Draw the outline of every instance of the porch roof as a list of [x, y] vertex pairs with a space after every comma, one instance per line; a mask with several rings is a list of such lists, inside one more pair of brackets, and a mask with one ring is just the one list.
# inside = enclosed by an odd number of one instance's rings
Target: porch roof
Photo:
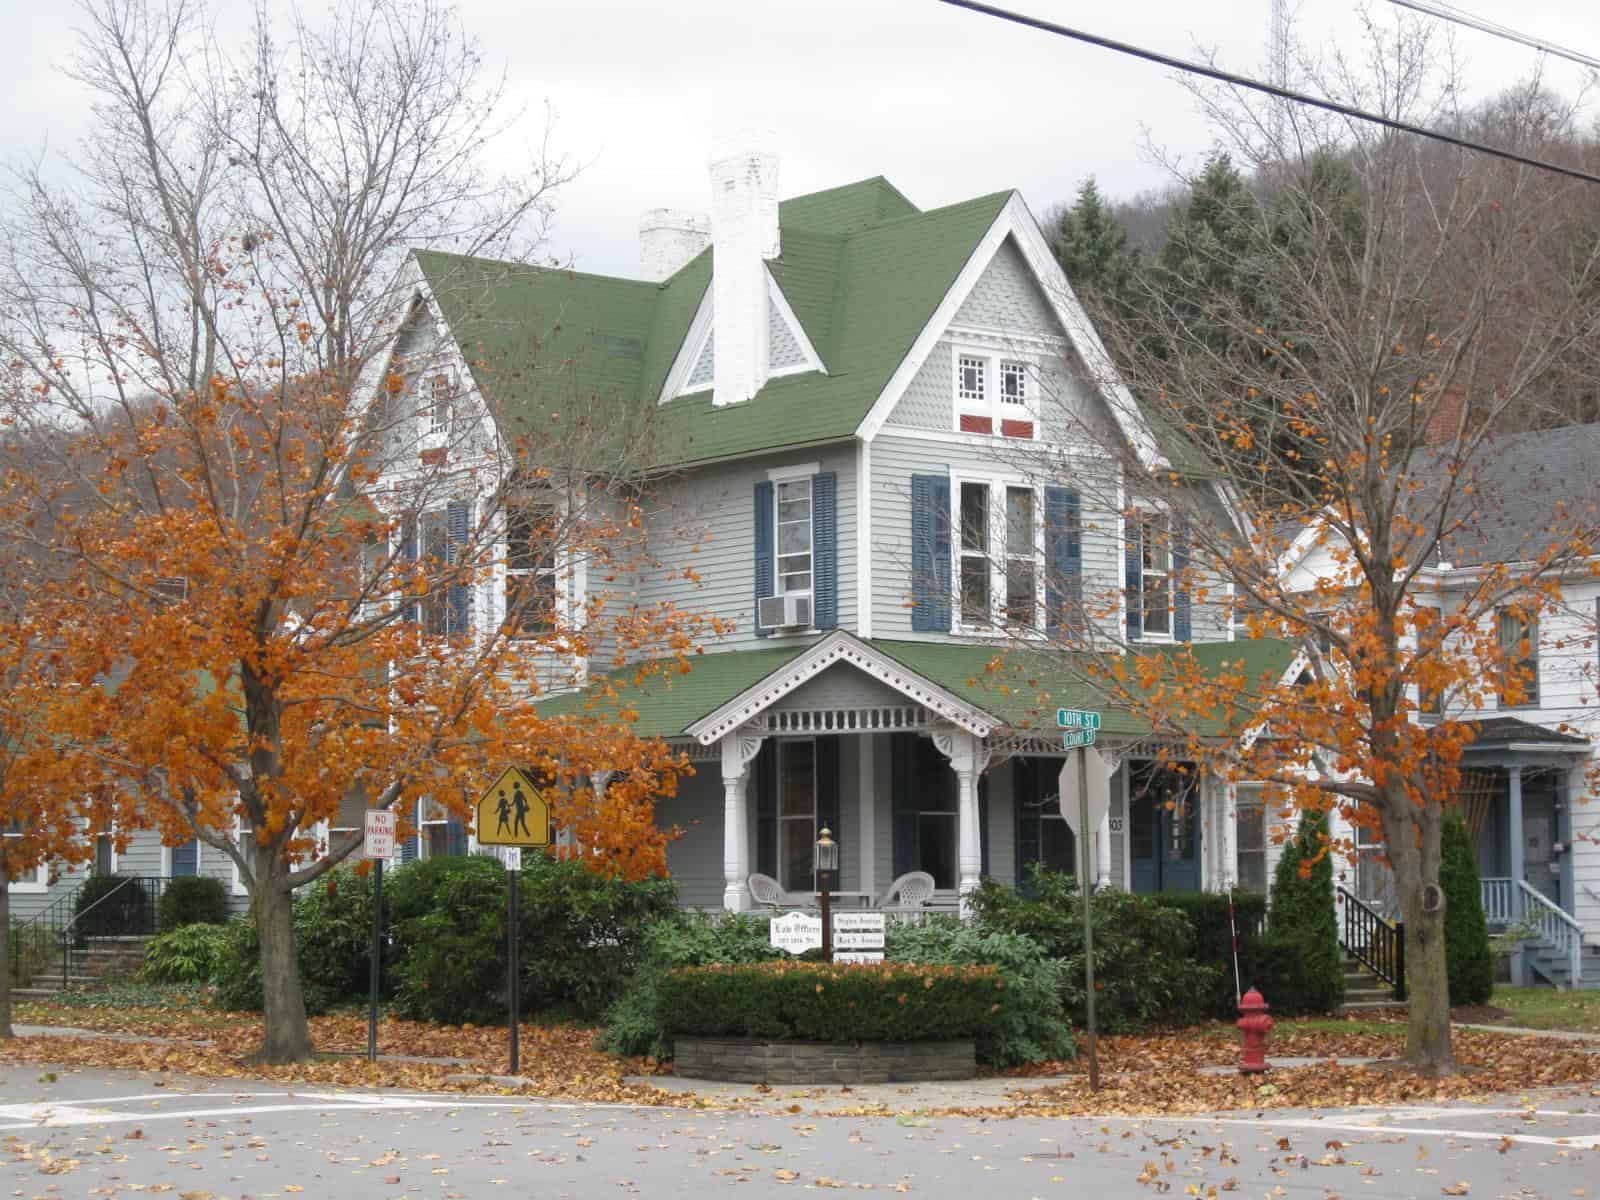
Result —
[[1586, 750], [1590, 744], [1587, 738], [1527, 721], [1516, 717], [1501, 716], [1464, 723], [1474, 728], [1475, 738], [1465, 751], [1470, 754], [1474, 748], [1501, 748], [1511, 743], [1544, 745], [1554, 749]]
[[[1064, 664], [1062, 656], [1016, 652], [997, 645], [882, 639], [862, 641], [844, 632], [827, 635], [866, 647], [961, 701], [993, 717], [996, 727], [1054, 733], [1056, 707], [1101, 709], [1105, 736], [1142, 736], [1151, 732], [1148, 722], [1107, 704], [1105, 694], [1083, 676], [1091, 655], [1077, 655], [1082, 665]], [[691, 660], [687, 672], [666, 664], [647, 671], [642, 680], [599, 677], [589, 689], [551, 698], [542, 704], [551, 715], [615, 718], [625, 710], [635, 715], [634, 726], [641, 736], [679, 738], [731, 700], [782, 674], [784, 669], [819, 643], [815, 641], [778, 648], [700, 654]], [[1293, 643], [1273, 639], [1195, 645], [1190, 647], [1204, 672], [1237, 671], [1251, 678], [1282, 676], [1299, 652]], [[1142, 653], [1172, 654], [1174, 646], [1151, 646]], [[1220, 722], [1209, 732], [1221, 735], [1227, 731]], [[829, 669], [853, 669], [840, 663]]]

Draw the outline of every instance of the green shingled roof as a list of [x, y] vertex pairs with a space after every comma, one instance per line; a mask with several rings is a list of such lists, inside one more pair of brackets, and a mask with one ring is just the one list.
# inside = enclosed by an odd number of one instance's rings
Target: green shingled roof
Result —
[[[1078, 670], [1061, 662], [1060, 656], [1010, 653], [995, 645], [876, 639], [866, 643], [904, 667], [995, 717], [1008, 729], [1054, 731], [1056, 707], [1102, 710], [1105, 736], [1141, 736], [1150, 732], [1149, 725], [1126, 711], [1118, 711]], [[636, 731], [643, 736], [677, 738], [696, 722], [789, 663], [814, 643], [789, 647], [705, 654], [694, 658], [687, 674], [668, 672], [651, 675], [643, 685], [621, 684], [619, 699], [594, 699], [595, 692], [566, 694], [543, 702], [550, 715], [582, 715], [614, 719], [622, 706], [637, 712]], [[1241, 670], [1249, 679], [1280, 678], [1296, 657], [1296, 645], [1277, 639], [1196, 644], [1191, 647], [1201, 667], [1211, 674], [1227, 668]], [[1173, 646], [1150, 646], [1140, 653], [1172, 654]], [[1220, 722], [1210, 732], [1225, 732]], [[836, 665], [829, 670], [853, 669]]]
[[761, 451], [845, 440], [852, 436], [1010, 197], [1009, 191], [921, 213], [881, 177], [780, 203], [781, 254], [769, 263], [772, 274], [825, 365], [827, 373], [811, 372], [774, 378], [748, 403], [714, 409], [708, 392], [673, 400], [657, 409], [659, 393], [710, 282], [712, 253], [708, 250], [661, 284], [424, 252], [415, 258], [483, 394], [488, 398], [507, 437], [540, 437], [579, 414], [613, 427], [654, 419], [658, 465], [684, 465]]

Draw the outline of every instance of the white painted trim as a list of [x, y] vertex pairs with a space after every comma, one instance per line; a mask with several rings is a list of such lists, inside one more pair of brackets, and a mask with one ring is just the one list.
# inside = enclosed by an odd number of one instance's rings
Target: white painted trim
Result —
[[880, 430], [880, 436], [900, 440], [960, 446], [981, 453], [988, 452], [992, 455], [997, 443], [1012, 451], [1012, 459], [1025, 446], [1030, 453], [1037, 452], [1042, 456], [1048, 452], [1066, 454], [1073, 458], [1094, 462], [1109, 463], [1115, 461], [1115, 456], [1099, 446], [1067, 443], [1042, 439], [997, 439], [992, 435], [972, 434], [890, 423]]
[[[42, 894], [49, 890], [49, 863], [41, 863], [34, 870], [32, 879], [20, 879], [9, 881], [7, 890], [15, 894]], [[23, 834], [6, 832], [0, 835], [6, 838], [23, 838]]]
[[788, 326], [791, 334], [798, 343], [806, 363], [769, 371], [769, 378], [811, 371], [827, 374], [826, 367], [768, 267], [767, 274], [769, 303], [774, 305]]
[[821, 472], [821, 462], [813, 462], [794, 464], [769, 469], [766, 474], [769, 481], [773, 482], [788, 481], [798, 478], [811, 477]]
[[763, 712], [774, 703], [837, 662], [846, 662], [919, 704], [931, 712], [979, 738], [985, 737], [1001, 723], [988, 713], [911, 670], [846, 631], [837, 630], [824, 637], [811, 648], [688, 727], [686, 733], [706, 746]]
[[711, 384], [695, 388], [693, 393], [686, 391], [687, 383], [702, 352], [712, 325], [712, 289], [708, 283], [685, 337], [663, 383], [657, 402], [662, 405], [681, 395], [693, 394], [710, 390]]
[[1087, 367], [1118, 426], [1147, 470], [1169, 465], [1135, 401], [1067, 281], [1036, 222], [1019, 193], [1013, 192], [856, 431], [866, 441], [876, 437], [937, 343], [947, 333], [958, 312], [1008, 236], [1014, 236], [1069, 341]]
[[873, 571], [871, 481], [871, 443], [864, 440], [858, 443], [856, 500], [854, 513], [857, 537], [856, 554], [857, 616], [857, 633], [863, 640], [872, 638]]
[[[1041, 398], [1043, 373], [1040, 353], [1031, 349], [1021, 349], [1005, 344], [1002, 338], [979, 339], [951, 333], [948, 342], [951, 353], [950, 393], [953, 398], [950, 432], [975, 439], [985, 448], [1042, 442]], [[1007, 416], [1002, 395], [1002, 366], [1007, 363], [1021, 364], [1026, 368], [1027, 389], [1022, 407], [1025, 417]], [[981, 409], [961, 397], [961, 361], [964, 356], [983, 362], [984, 400]], [[979, 416], [992, 422], [989, 434], [963, 433], [959, 423], [964, 415]], [[1028, 420], [1033, 432], [1028, 438], [1006, 436], [1001, 431], [1001, 422], [1008, 420]]]

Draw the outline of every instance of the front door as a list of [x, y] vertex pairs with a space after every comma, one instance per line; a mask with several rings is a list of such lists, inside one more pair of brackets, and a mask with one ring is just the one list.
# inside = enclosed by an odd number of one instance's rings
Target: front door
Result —
[[1129, 796], [1130, 858], [1132, 890], [1140, 894], [1200, 890], [1200, 787], [1193, 768], [1180, 769], [1149, 762], [1136, 762], [1129, 773]]
[[1562, 905], [1562, 895], [1559, 860], [1553, 853], [1557, 827], [1553, 775], [1528, 777], [1530, 773], [1525, 773], [1523, 806], [1524, 874], [1528, 884], [1558, 906]]

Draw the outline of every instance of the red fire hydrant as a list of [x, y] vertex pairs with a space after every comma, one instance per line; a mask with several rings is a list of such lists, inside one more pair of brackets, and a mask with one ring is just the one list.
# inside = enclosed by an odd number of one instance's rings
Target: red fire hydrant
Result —
[[1269, 1006], [1258, 989], [1253, 987], [1244, 994], [1239, 1004], [1241, 1015], [1236, 1024], [1243, 1034], [1243, 1046], [1239, 1070], [1241, 1074], [1264, 1073], [1270, 1068], [1265, 1055], [1267, 1037], [1275, 1022], [1267, 1011]]

